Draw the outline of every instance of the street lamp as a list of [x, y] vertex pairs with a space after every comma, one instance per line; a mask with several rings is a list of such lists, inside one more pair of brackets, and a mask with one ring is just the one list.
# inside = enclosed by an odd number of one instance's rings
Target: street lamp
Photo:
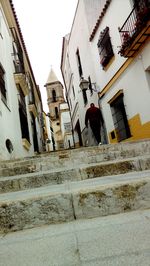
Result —
[[[81, 89], [81, 91], [91, 90], [95, 92], [99, 92], [98, 91], [96, 84], [96, 81], [95, 83], [91, 83], [87, 80], [82, 77], [80, 82], [79, 86]], [[90, 90], [89, 85], [90, 83], [92, 87]]]
[[89, 85], [89, 81], [85, 79], [82, 77], [80, 82], [79, 86], [81, 89], [81, 91], [84, 91], [88, 89]]

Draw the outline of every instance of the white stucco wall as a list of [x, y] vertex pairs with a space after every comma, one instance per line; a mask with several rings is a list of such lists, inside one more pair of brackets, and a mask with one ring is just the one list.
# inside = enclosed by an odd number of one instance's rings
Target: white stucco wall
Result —
[[69, 112], [68, 105], [67, 103], [63, 103], [61, 104], [60, 105], [60, 110], [61, 120], [60, 118], [61, 122], [61, 129], [62, 135], [64, 142], [64, 147], [65, 149], [69, 148], [69, 144], [70, 142], [70, 147], [73, 147], [74, 146], [72, 134], [72, 129], [70, 116]]
[[[102, 20], [96, 33], [93, 40], [91, 42], [92, 49], [92, 53], [93, 57], [97, 83], [101, 89], [105, 86], [118, 70], [126, 60], [125, 58], [121, 57], [118, 53], [120, 48], [121, 42], [120, 35], [117, 27], [121, 27], [124, 23], [132, 9], [132, 8], [131, 4], [129, 0], [125, 1], [115, 0], [116, 1], [111, 1], [111, 2], [107, 10], [105, 15]], [[108, 71], [104, 71], [100, 63], [100, 59], [97, 45], [100, 33], [107, 27], [109, 27], [109, 32], [111, 40], [113, 50], [115, 57], [113, 62], [107, 70]], [[122, 15], [117, 15], [120, 14]]]
[[137, 56], [135, 60], [133, 62], [127, 69], [113, 85], [108, 93], [102, 98], [101, 103], [102, 109], [104, 116], [107, 129], [108, 132], [113, 131], [114, 127], [110, 106], [107, 102], [121, 89], [122, 89], [124, 93], [124, 101], [126, 112], [128, 119], [132, 118], [133, 117], [138, 114], [140, 115], [141, 121], [142, 124], [147, 122], [150, 121], [150, 89], [147, 78], [146, 74], [150, 77], [150, 73], [145, 73], [144, 62], [144, 58], [149, 58], [149, 65], [150, 63], [150, 56], [147, 48], [148, 44], [141, 54]]
[[[90, 95], [90, 91], [87, 91], [88, 99], [88, 104], [85, 106], [83, 102], [82, 92], [80, 91], [79, 84], [80, 80], [77, 63], [76, 52], [79, 49], [80, 56], [84, 79], [86, 79], [90, 76], [92, 82], [96, 82], [101, 91], [110, 81], [127, 60], [127, 58], [122, 57], [118, 54], [121, 44], [121, 40], [118, 28], [123, 26], [133, 7], [133, 1], [129, 0], [123, 1], [119, 0], [111, 1], [111, 2], [100, 24], [92, 41], [89, 43], [89, 38], [91, 34], [92, 24], [95, 19], [90, 18], [98, 4], [98, 1], [80, 0], [77, 9], [69, 39], [65, 52], [69, 54], [69, 59], [71, 70], [73, 74], [71, 79], [70, 86], [74, 85], [75, 91], [75, 98], [70, 87], [68, 94], [72, 104], [71, 113], [73, 120], [73, 126], [74, 128], [78, 119], [79, 119], [82, 132], [84, 129], [84, 121], [86, 109], [88, 108], [90, 103], [93, 102], [97, 105], [97, 94], [93, 92], [93, 96]], [[111, 87], [100, 101], [104, 118], [106, 125], [107, 132], [114, 130], [114, 125], [110, 108], [108, 102], [119, 90], [123, 90], [124, 94], [124, 101], [128, 120], [138, 114], [140, 115], [141, 121], [143, 123], [150, 121], [150, 62], [150, 44], [147, 43], [143, 48], [143, 49], [117, 80]], [[106, 27], [109, 27], [109, 31], [114, 55], [113, 61], [104, 71], [100, 63], [100, 58], [97, 45], [100, 34]], [[67, 73], [68, 67], [66, 62], [64, 59], [64, 68]], [[94, 12], [96, 18], [98, 14], [97, 11]]]
[[[1, 15], [1, 24], [0, 47], [0, 62], [3, 67], [5, 71], [5, 81], [7, 93], [7, 105], [4, 104], [0, 96], [0, 159], [7, 159], [28, 156], [33, 155], [33, 149], [32, 144], [29, 151], [25, 150], [22, 145], [22, 141], [20, 123], [18, 109], [18, 98], [17, 94], [18, 94], [14, 79], [13, 72], [14, 74], [14, 68], [12, 58], [12, 41], [9, 28], [7, 24], [6, 20], [0, 5]], [[7, 150], [5, 143], [6, 139], [10, 139], [13, 145], [14, 150], [11, 155]], [[31, 128], [28, 130], [31, 131]], [[26, 100], [27, 102], [27, 95]], [[28, 116], [29, 119], [29, 113]]]
[[50, 127], [51, 127], [50, 120], [48, 116], [45, 117], [46, 121], [46, 126], [47, 130], [48, 138], [50, 141], [50, 143], [46, 143], [46, 149], [49, 153], [49, 151], [53, 151], [52, 138], [52, 133]]
[[[89, 29], [86, 18], [85, 13], [84, 1], [82, 0], [79, 3], [73, 25], [68, 45], [68, 51], [70, 63], [71, 70], [73, 74], [72, 81], [71, 81], [73, 86], [74, 84], [75, 93], [75, 97], [74, 97], [72, 92], [70, 92], [69, 97], [71, 98], [72, 106], [71, 110], [71, 114], [73, 117], [73, 125], [75, 126], [77, 122], [78, 118], [79, 119], [81, 128], [81, 132], [85, 127], [84, 120], [86, 110], [89, 106], [90, 103], [93, 102], [97, 105], [98, 99], [97, 93], [93, 93], [92, 97], [90, 91], [87, 91], [88, 103], [85, 107], [82, 94], [80, 87], [79, 88], [80, 79], [78, 71], [76, 53], [77, 49], [79, 49], [80, 56], [84, 79], [88, 79], [88, 76], [90, 76], [93, 83], [95, 82], [95, 75], [92, 56], [91, 49], [91, 45], [89, 42]], [[75, 108], [77, 104], [78, 102], [78, 109], [75, 116], [73, 113], [75, 114]]]
[[[121, 41], [118, 29], [118, 27], [122, 27], [124, 23], [129, 15], [133, 7], [133, 4], [131, 0], [125, 1], [115, 0], [117, 1], [112, 1], [105, 15], [102, 20], [96, 33], [91, 43], [92, 50], [92, 54], [94, 62], [96, 81], [99, 86], [101, 91], [105, 87], [114, 76], [122, 65], [128, 60], [117, 53], [120, 49]], [[126, 112], [128, 119], [129, 119], [138, 114], [140, 115], [141, 121], [143, 123], [150, 121], [150, 92], [148, 80], [150, 79], [150, 72], [146, 72], [144, 71], [150, 69], [150, 44], [147, 44], [141, 52], [129, 66], [126, 70], [117, 80], [101, 100], [100, 103], [102, 108], [102, 112], [105, 120], [107, 131], [108, 132], [112, 131], [114, 128], [113, 118], [111, 113], [110, 106], [108, 102], [119, 90], [123, 90], [124, 94], [124, 101]], [[100, 64], [100, 59], [97, 46], [98, 41], [100, 33], [107, 27], [108, 25], [112, 45], [114, 53], [114, 60], [107, 70], [103, 70]]]

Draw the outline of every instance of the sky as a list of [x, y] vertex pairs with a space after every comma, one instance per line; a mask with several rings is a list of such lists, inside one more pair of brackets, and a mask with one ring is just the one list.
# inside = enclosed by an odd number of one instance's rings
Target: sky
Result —
[[47, 100], [46, 89], [44, 86], [46, 84], [51, 67], [53, 68], [56, 75], [59, 80], [63, 83], [63, 81], [60, 69], [61, 60], [62, 44], [62, 40], [64, 36], [70, 32], [76, 8], [78, 0], [42, 0], [44, 1], [36, 0], [13, 0], [14, 5], [22, 33], [26, 47], [37, 85], [39, 85], [42, 97], [44, 111], [48, 112]]

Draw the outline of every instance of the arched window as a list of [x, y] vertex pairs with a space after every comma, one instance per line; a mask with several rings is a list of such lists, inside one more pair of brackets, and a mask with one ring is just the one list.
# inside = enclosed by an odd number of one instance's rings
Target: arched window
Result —
[[56, 102], [56, 92], [53, 88], [52, 92], [52, 96], [53, 102]]
[[55, 115], [57, 119], [59, 116], [58, 112], [58, 108], [56, 106], [55, 109]]

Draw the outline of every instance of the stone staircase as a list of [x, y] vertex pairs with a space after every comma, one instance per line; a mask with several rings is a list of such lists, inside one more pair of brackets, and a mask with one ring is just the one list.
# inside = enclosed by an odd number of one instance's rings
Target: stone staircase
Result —
[[150, 208], [150, 140], [142, 140], [144, 141], [117, 144], [111, 145], [103, 145], [99, 147], [88, 147], [71, 150], [67, 150], [39, 155], [34, 157], [9, 161], [0, 161], [0, 232], [3, 233], [41, 226], [45, 225], [72, 221], [78, 219], [84, 219], [98, 217], [130, 211]]

